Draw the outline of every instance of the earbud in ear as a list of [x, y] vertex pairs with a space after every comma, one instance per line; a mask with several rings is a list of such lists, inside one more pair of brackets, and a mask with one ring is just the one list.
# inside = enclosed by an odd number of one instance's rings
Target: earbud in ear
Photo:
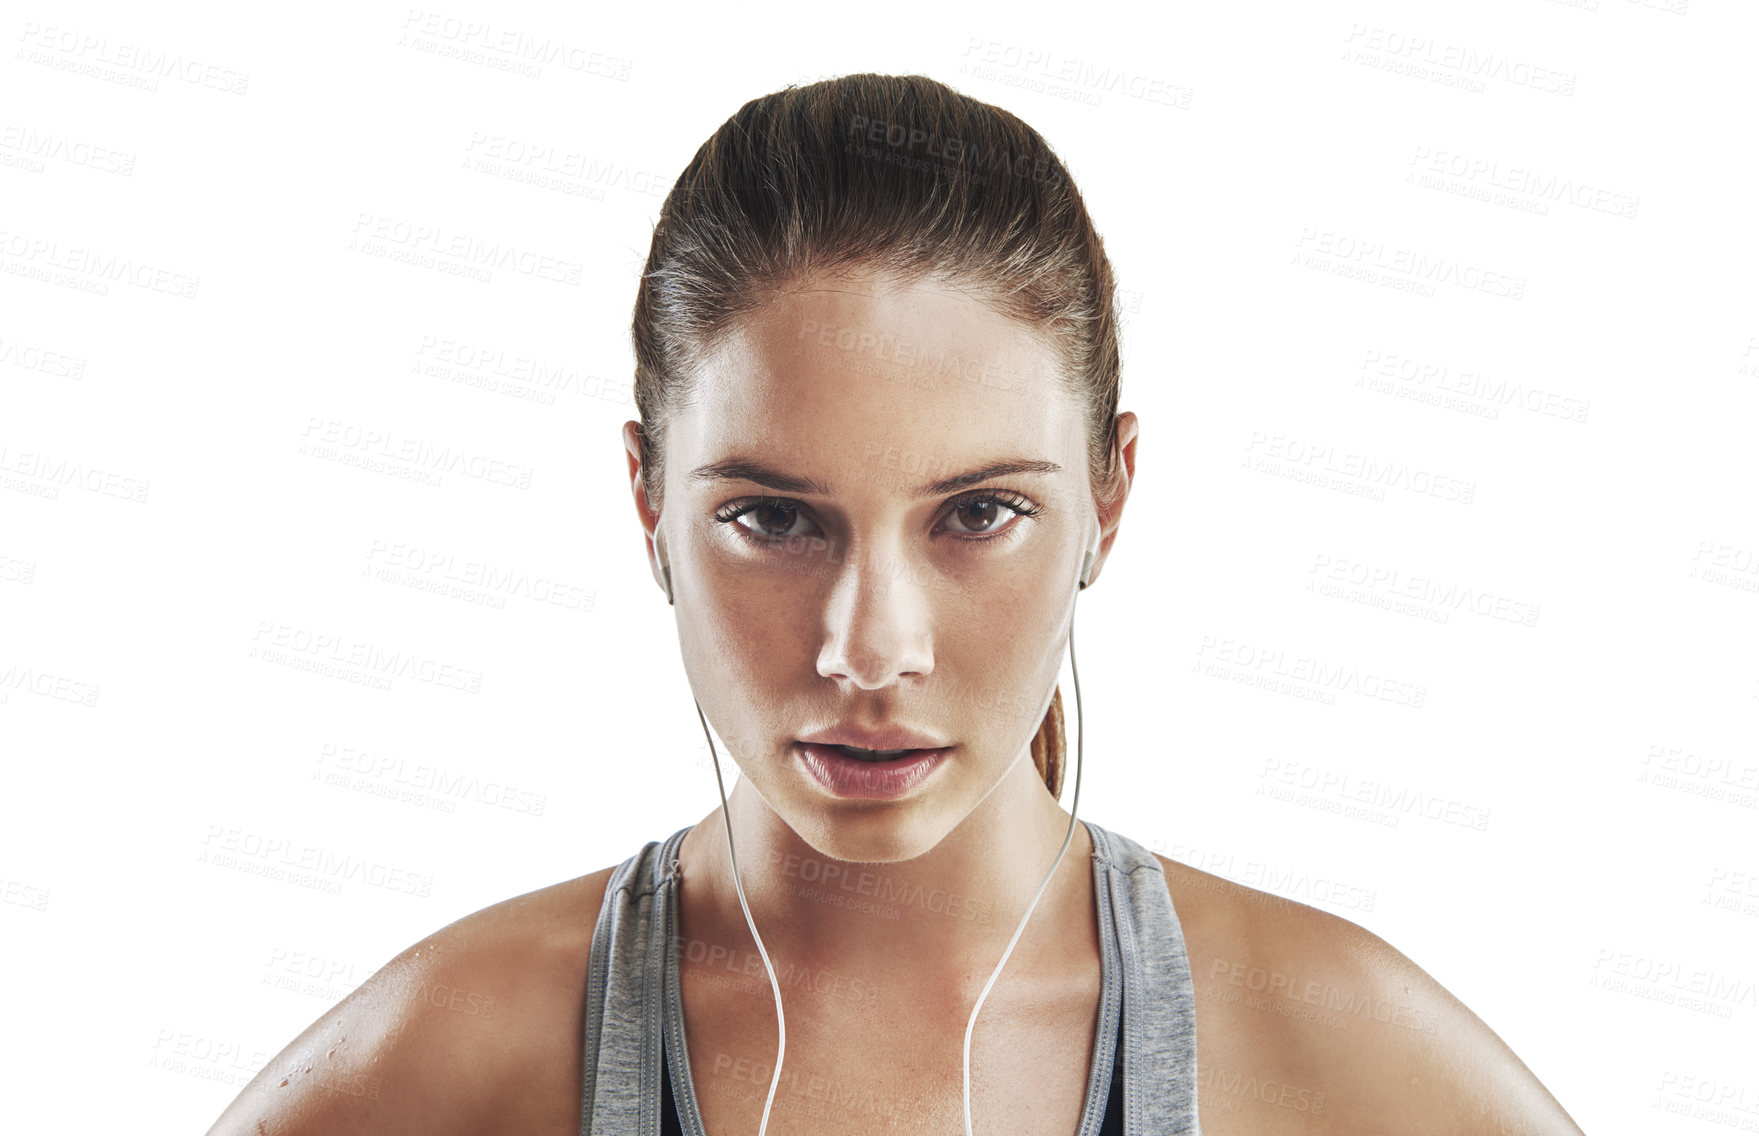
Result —
[[667, 600], [669, 605], [675, 605], [674, 597], [668, 559], [667, 559], [663, 540], [656, 536], [654, 544], [656, 559], [658, 560], [659, 570], [664, 587]]
[[1084, 590], [1089, 584], [1093, 565], [1097, 556], [1100, 540], [1097, 532], [1085, 551], [1079, 579], [1078, 590]]

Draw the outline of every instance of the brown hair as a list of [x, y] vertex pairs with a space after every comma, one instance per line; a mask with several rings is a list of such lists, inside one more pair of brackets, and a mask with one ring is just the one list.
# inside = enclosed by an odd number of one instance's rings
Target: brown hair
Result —
[[[747, 102], [698, 149], [661, 206], [634, 307], [635, 399], [642, 425], [644, 482], [651, 509], [661, 511], [667, 415], [689, 398], [691, 379], [719, 333], [765, 300], [767, 291], [815, 273], [883, 272], [908, 281], [932, 278], [958, 284], [1041, 336], [1062, 363], [1061, 379], [1081, 400], [1087, 416], [1090, 483], [1101, 493], [1110, 492], [1119, 466], [1114, 429], [1119, 393], [1118, 319], [1112, 268], [1069, 173], [1040, 134], [1014, 115], [926, 77], [862, 73], [785, 89]], [[1035, 765], [1053, 795], [1060, 795], [1067, 748], [1059, 689], [1030, 745]]]

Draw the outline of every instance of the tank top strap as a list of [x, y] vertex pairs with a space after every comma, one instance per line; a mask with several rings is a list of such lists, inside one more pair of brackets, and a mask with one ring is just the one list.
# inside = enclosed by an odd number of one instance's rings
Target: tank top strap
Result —
[[1086, 821], [1095, 846], [1093, 854], [1105, 894], [1098, 899], [1110, 905], [1121, 966], [1124, 1004], [1122, 1052], [1118, 1056], [1124, 1063], [1124, 1131], [1127, 1136], [1154, 1133], [1199, 1135], [1194, 987], [1182, 929], [1172, 903], [1163, 867], [1151, 851], [1132, 839]]
[[659, 1136], [661, 1117], [661, 1049], [667, 931], [667, 890], [676, 878], [678, 848], [689, 829], [687, 825], [662, 842], [652, 841], [612, 871], [592, 938], [586, 998], [581, 1136]]
[[[1098, 1084], [1109, 1084], [1112, 1061], [1123, 1062], [1124, 1136], [1198, 1136], [1195, 997], [1184, 940], [1159, 861], [1141, 844], [1087, 820], [1083, 822], [1091, 835], [1104, 974], [1100, 1032], [1094, 1044]], [[592, 940], [586, 1000], [581, 1136], [660, 1136], [662, 1110], [662, 1042], [671, 1020], [666, 999], [679, 997], [666, 949], [678, 870], [677, 853], [688, 826], [663, 841], [652, 841], [616, 868], [610, 878]], [[1122, 1046], [1114, 1050], [1110, 1042], [1120, 1013]], [[692, 1103], [686, 1063], [681, 1094]], [[1097, 1124], [1101, 1110], [1091, 1111], [1084, 1132]], [[693, 1111], [685, 1130], [701, 1126]], [[668, 1043], [681, 1048], [681, 1036]]]

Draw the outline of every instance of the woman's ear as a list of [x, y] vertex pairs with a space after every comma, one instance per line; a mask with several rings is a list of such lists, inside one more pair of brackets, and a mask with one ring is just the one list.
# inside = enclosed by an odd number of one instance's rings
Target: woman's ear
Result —
[[647, 467], [644, 462], [645, 454], [644, 439], [639, 422], [632, 420], [624, 424], [621, 432], [635, 505], [645, 537], [650, 566], [669, 603], [673, 602], [668, 560], [664, 548], [664, 539], [659, 530], [660, 515], [652, 507], [647, 491]]
[[1134, 476], [1135, 447], [1139, 431], [1139, 423], [1133, 412], [1125, 411], [1116, 417], [1114, 441], [1118, 457], [1114, 475], [1107, 484], [1098, 488], [1095, 501], [1099, 524], [1099, 534], [1091, 566], [1084, 575], [1088, 583], [1098, 574], [1115, 540]]

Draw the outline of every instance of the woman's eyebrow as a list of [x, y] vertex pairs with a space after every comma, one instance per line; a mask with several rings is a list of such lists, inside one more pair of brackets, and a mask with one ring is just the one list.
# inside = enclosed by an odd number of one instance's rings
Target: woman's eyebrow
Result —
[[[834, 496], [828, 486], [816, 479], [782, 472], [753, 459], [733, 458], [696, 467], [688, 476], [695, 481], [743, 480], [752, 482], [779, 491], [803, 495]], [[941, 496], [980, 483], [994, 477], [1018, 474], [1055, 474], [1063, 471], [1057, 463], [1038, 459], [1010, 458], [993, 461], [979, 467], [920, 486], [915, 492], [917, 497]]]

